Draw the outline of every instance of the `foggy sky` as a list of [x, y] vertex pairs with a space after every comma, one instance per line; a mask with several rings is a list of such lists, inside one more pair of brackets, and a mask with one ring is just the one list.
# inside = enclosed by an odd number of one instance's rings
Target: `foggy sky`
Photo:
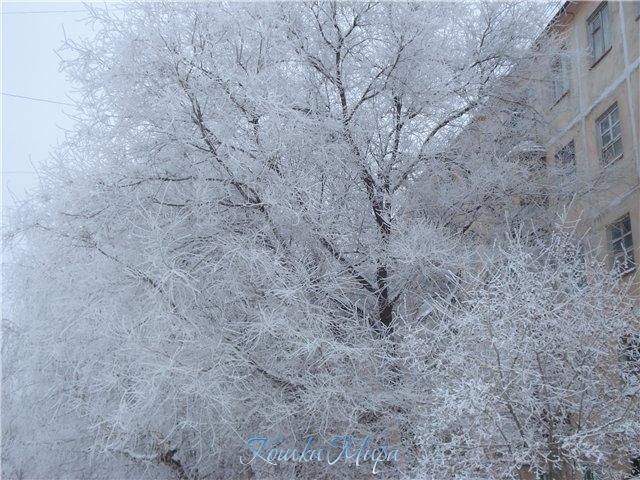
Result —
[[[54, 101], [70, 103], [71, 86], [59, 68], [60, 57], [56, 54], [64, 39], [64, 30], [69, 37], [86, 36], [91, 35], [91, 26], [81, 20], [87, 16], [84, 6], [78, 2], [3, 2], [2, 11], [2, 92]], [[36, 167], [49, 155], [51, 149], [64, 135], [61, 128], [71, 128], [72, 122], [67, 115], [73, 113], [74, 107], [2, 95], [2, 140], [3, 174], [2, 178], [3, 208], [14, 203], [14, 194], [17, 199], [24, 199], [26, 189], [32, 189], [37, 183]]]

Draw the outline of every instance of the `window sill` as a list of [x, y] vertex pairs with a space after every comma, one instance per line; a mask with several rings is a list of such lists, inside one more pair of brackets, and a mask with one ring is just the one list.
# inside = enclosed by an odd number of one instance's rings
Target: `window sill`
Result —
[[601, 159], [601, 162], [602, 168], [607, 168], [614, 164], [615, 163], [619, 162], [624, 156], [624, 154], [620, 154], [620, 155], [611, 160], [606, 163]]
[[610, 46], [596, 59], [592, 61], [592, 63], [590, 67], [590, 70], [595, 68], [601, 61], [602, 59], [606, 57], [608, 53], [612, 50], [612, 47]]
[[567, 89], [559, 96], [555, 99], [554, 99], [549, 108], [550, 110], [554, 108], [557, 104], [561, 102], [561, 100], [568, 96], [569, 92], [569, 89]]

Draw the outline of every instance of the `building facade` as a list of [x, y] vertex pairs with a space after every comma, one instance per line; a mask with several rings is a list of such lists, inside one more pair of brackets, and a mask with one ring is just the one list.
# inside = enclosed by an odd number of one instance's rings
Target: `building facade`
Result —
[[[582, 2], [565, 2], [548, 28], [562, 41], [562, 54], [552, 62], [552, 80], [545, 99], [555, 135], [551, 138], [547, 152], [547, 162], [565, 175], [565, 181], [576, 182], [578, 195], [568, 205], [569, 216], [579, 221], [579, 230], [585, 233], [588, 243], [619, 268], [631, 282], [637, 284], [640, 255], [640, 155], [639, 138], [640, 118], [640, 1]], [[636, 286], [635, 292], [640, 299], [640, 292]]]
[[[561, 44], [558, 55], [550, 63], [550, 81], [545, 83], [539, 94], [553, 131], [546, 152], [547, 172], [551, 172], [551, 181], [570, 182], [576, 195], [555, 205], [566, 212], [569, 219], [576, 221], [587, 245], [623, 274], [623, 281], [631, 282], [633, 295], [637, 298], [640, 312], [640, 9], [640, 1], [565, 1], [547, 29]], [[603, 468], [615, 469], [627, 478], [640, 479], [640, 459], [619, 459], [619, 465], [595, 466], [562, 472], [563, 478], [581, 480], [597, 480], [607, 476]], [[521, 477], [526, 480], [547, 480], [546, 474], [522, 468]]]

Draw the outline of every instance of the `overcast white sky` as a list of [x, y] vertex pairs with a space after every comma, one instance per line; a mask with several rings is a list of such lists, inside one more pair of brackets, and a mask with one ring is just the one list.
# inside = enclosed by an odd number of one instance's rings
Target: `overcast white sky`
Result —
[[[19, 199], [24, 198], [26, 189], [32, 189], [37, 183], [37, 175], [34, 168], [48, 156], [52, 148], [63, 136], [61, 128], [70, 128], [71, 122], [67, 115], [73, 112], [73, 107], [52, 103], [13, 97], [6, 94], [25, 96], [57, 102], [69, 102], [71, 85], [67, 82], [64, 74], [59, 71], [59, 58], [56, 53], [64, 40], [63, 27], [68, 37], [83, 37], [91, 35], [91, 28], [83, 19], [87, 16], [81, 2], [52, 2], [6, 1], [2, 3], [2, 97], [2, 206], [13, 204], [13, 196]], [[111, 0], [105, 3], [118, 3]]]
[[59, 71], [59, 58], [56, 53], [64, 40], [63, 27], [69, 37], [84, 37], [91, 34], [91, 27], [81, 20], [86, 17], [84, 6], [78, 2], [2, 2], [2, 142], [2, 184], [3, 206], [13, 204], [12, 194], [19, 198], [24, 198], [25, 189], [33, 188], [37, 182], [37, 175], [34, 169], [49, 153], [58, 140], [63, 138], [61, 128], [68, 128], [72, 124], [66, 114], [74, 112], [72, 107], [58, 104], [12, 97], [6, 94], [18, 95], [59, 102], [69, 102], [71, 85], [67, 82], [64, 74]]

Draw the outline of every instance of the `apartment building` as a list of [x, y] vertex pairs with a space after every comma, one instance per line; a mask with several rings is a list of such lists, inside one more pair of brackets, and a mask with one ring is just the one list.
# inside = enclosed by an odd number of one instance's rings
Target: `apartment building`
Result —
[[[596, 247], [634, 283], [639, 278], [640, 254], [640, 154], [639, 139], [640, 117], [640, 1], [582, 2], [565, 2], [549, 26], [549, 30], [558, 35], [562, 43], [562, 51], [552, 63], [552, 81], [544, 100], [547, 104], [553, 131], [557, 133], [551, 138], [547, 152], [547, 161], [550, 166], [563, 167], [551, 171], [562, 171], [566, 181], [577, 182], [578, 197], [570, 204], [570, 218], [579, 219], [580, 230], [587, 233], [586, 239], [592, 247]], [[636, 288], [639, 299], [640, 289]]]
[[[551, 62], [550, 79], [537, 94], [541, 96], [541, 109], [546, 111], [553, 132], [546, 152], [547, 172], [558, 181], [573, 183], [577, 195], [565, 203], [560, 201], [555, 207], [567, 208], [569, 219], [578, 221], [578, 230], [585, 235], [585, 241], [613, 266], [619, 269], [624, 279], [632, 283], [640, 310], [640, 50], [640, 1], [565, 1], [546, 29], [562, 43], [557, 56]], [[619, 464], [606, 467], [582, 465], [577, 471], [573, 469], [561, 473], [563, 478], [579, 480], [597, 480], [605, 477], [604, 468], [613, 468], [628, 478], [640, 479], [640, 459], [619, 459]], [[522, 468], [521, 477], [526, 480], [547, 480], [547, 474]]]

